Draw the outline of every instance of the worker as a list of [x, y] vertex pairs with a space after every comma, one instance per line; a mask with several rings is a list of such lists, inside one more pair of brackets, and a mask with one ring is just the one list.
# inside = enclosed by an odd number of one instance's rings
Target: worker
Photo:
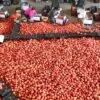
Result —
[[51, 3], [51, 8], [58, 8], [56, 9], [60, 8], [59, 0], [51, 0], [52, 4]]
[[84, 4], [85, 0], [78, 0], [78, 2], [77, 7], [84, 8]]
[[21, 18], [21, 10], [17, 9], [16, 8], [16, 12], [9, 17], [13, 19], [15, 20], [19, 20], [17, 19]]
[[72, 0], [73, 5], [79, 7], [79, 8], [83, 8], [84, 6], [84, 4], [85, 0]]
[[30, 19], [31, 19], [37, 15], [37, 10], [36, 12], [35, 7], [31, 7], [33, 8], [30, 8], [26, 10], [25, 10], [24, 14], [28, 16], [29, 18]]
[[49, 17], [50, 21], [54, 23], [55, 25], [55, 21], [58, 16], [60, 16], [60, 14], [62, 10], [62, 8], [59, 9], [53, 8], [52, 9], [49, 13]]
[[48, 15], [50, 22], [51, 22], [55, 24], [54, 12], [55, 14], [54, 8], [52, 8], [49, 13], [49, 17]]
[[51, 10], [50, 6], [46, 5], [42, 10], [42, 16], [46, 16], [47, 17], [50, 10]]

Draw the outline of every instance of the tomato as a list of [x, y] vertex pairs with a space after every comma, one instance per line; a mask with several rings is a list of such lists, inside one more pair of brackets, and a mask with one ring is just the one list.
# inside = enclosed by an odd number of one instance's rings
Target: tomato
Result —
[[13, 31], [12, 30], [14, 24], [12, 19], [7, 19], [3, 20], [0, 20], [0, 34], [9, 34]]
[[[76, 22], [67, 24], [63, 26], [50, 24], [51, 23], [39, 22], [37, 23], [30, 23], [32, 24], [22, 23], [21, 25], [21, 29], [20, 30], [22, 34], [34, 34], [41, 33], [39, 34], [44, 33], [70, 33], [68, 32], [73, 33], [79, 33], [77, 34], [84, 32], [82, 33], [87, 32], [100, 32], [99, 28], [92, 28], [90, 29], [86, 28], [86, 29], [83, 27], [82, 26], [80, 23]], [[98, 24], [97, 26], [99, 26]]]

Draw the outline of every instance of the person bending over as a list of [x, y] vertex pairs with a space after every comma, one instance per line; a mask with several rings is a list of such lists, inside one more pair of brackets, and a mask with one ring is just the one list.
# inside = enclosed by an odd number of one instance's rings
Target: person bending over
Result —
[[55, 8], [53, 9], [57, 8], [60, 8], [59, 0], [51, 0], [52, 4], [51, 3], [51, 8]]
[[30, 20], [37, 15], [37, 10], [36, 12], [35, 7], [31, 7], [33, 8], [30, 8], [26, 10], [25, 10], [24, 14], [29, 17]]

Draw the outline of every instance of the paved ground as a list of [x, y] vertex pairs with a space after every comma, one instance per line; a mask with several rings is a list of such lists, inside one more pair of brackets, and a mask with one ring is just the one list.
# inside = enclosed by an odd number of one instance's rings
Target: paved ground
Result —
[[[49, 1], [49, 2], [37, 2], [37, 3], [33, 2], [34, 0], [28, 0], [31, 5], [36, 7], [37, 10], [41, 10], [45, 5], [51, 5], [51, 2]], [[85, 7], [90, 7], [90, 6], [97, 6], [98, 8], [100, 8], [100, 3], [93, 3], [93, 2], [91, 2], [90, 0], [88, 1], [86, 0], [86, 2], [85, 2]], [[60, 4], [61, 8], [63, 8], [64, 10], [69, 9], [71, 7], [71, 4], [70, 3], [62, 3], [62, 4]], [[14, 11], [14, 8], [16, 7], [15, 5], [11, 5], [10, 7], [7, 7], [7, 9], [9, 9], [11, 12]], [[18, 6], [18, 5], [17, 6]]]
[[[69, 3], [61, 3], [60, 5], [62, 9], [63, 7], [63, 10], [65, 14], [65, 16], [66, 14], [68, 18], [72, 20], [75, 20], [75, 17], [72, 17], [70, 13], [70, 10], [69, 9], [71, 8], [71, 4]], [[42, 11], [40, 10], [46, 5], [51, 5], [51, 4], [50, 0], [49, 2], [37, 2], [37, 3], [32, 1], [35, 1], [33, 0], [28, 0], [32, 7], [33, 5], [38, 11]], [[99, 8], [100, 8], [100, 3], [94, 3], [90, 1], [92, 0], [87, 0], [89, 1], [85, 0], [85, 7], [96, 6]], [[16, 10], [14, 9], [20, 5], [12, 5], [5, 8], [8, 9], [9, 12], [12, 13]]]

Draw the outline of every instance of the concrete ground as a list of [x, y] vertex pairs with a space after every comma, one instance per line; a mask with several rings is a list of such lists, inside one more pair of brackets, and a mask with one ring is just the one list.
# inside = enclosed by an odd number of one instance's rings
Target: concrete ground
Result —
[[[34, 2], [34, 0], [28, 0], [31, 5], [32, 6], [33, 6], [40, 12], [42, 8], [46, 5], [51, 5], [51, 2], [50, 1], [46, 2]], [[71, 16], [70, 12], [71, 4], [69, 3], [61, 3], [60, 5], [62, 9], [63, 7], [64, 14], [67, 15], [68, 18], [72, 20], [75, 20], [75, 17]], [[87, 8], [93, 6], [98, 6], [96, 7], [100, 8], [100, 3], [94, 3], [90, 0], [85, 0], [85, 8]], [[8, 9], [9, 12], [12, 13], [16, 10], [14, 9], [20, 5], [10, 5], [12, 6], [7, 6], [6, 9]]]

